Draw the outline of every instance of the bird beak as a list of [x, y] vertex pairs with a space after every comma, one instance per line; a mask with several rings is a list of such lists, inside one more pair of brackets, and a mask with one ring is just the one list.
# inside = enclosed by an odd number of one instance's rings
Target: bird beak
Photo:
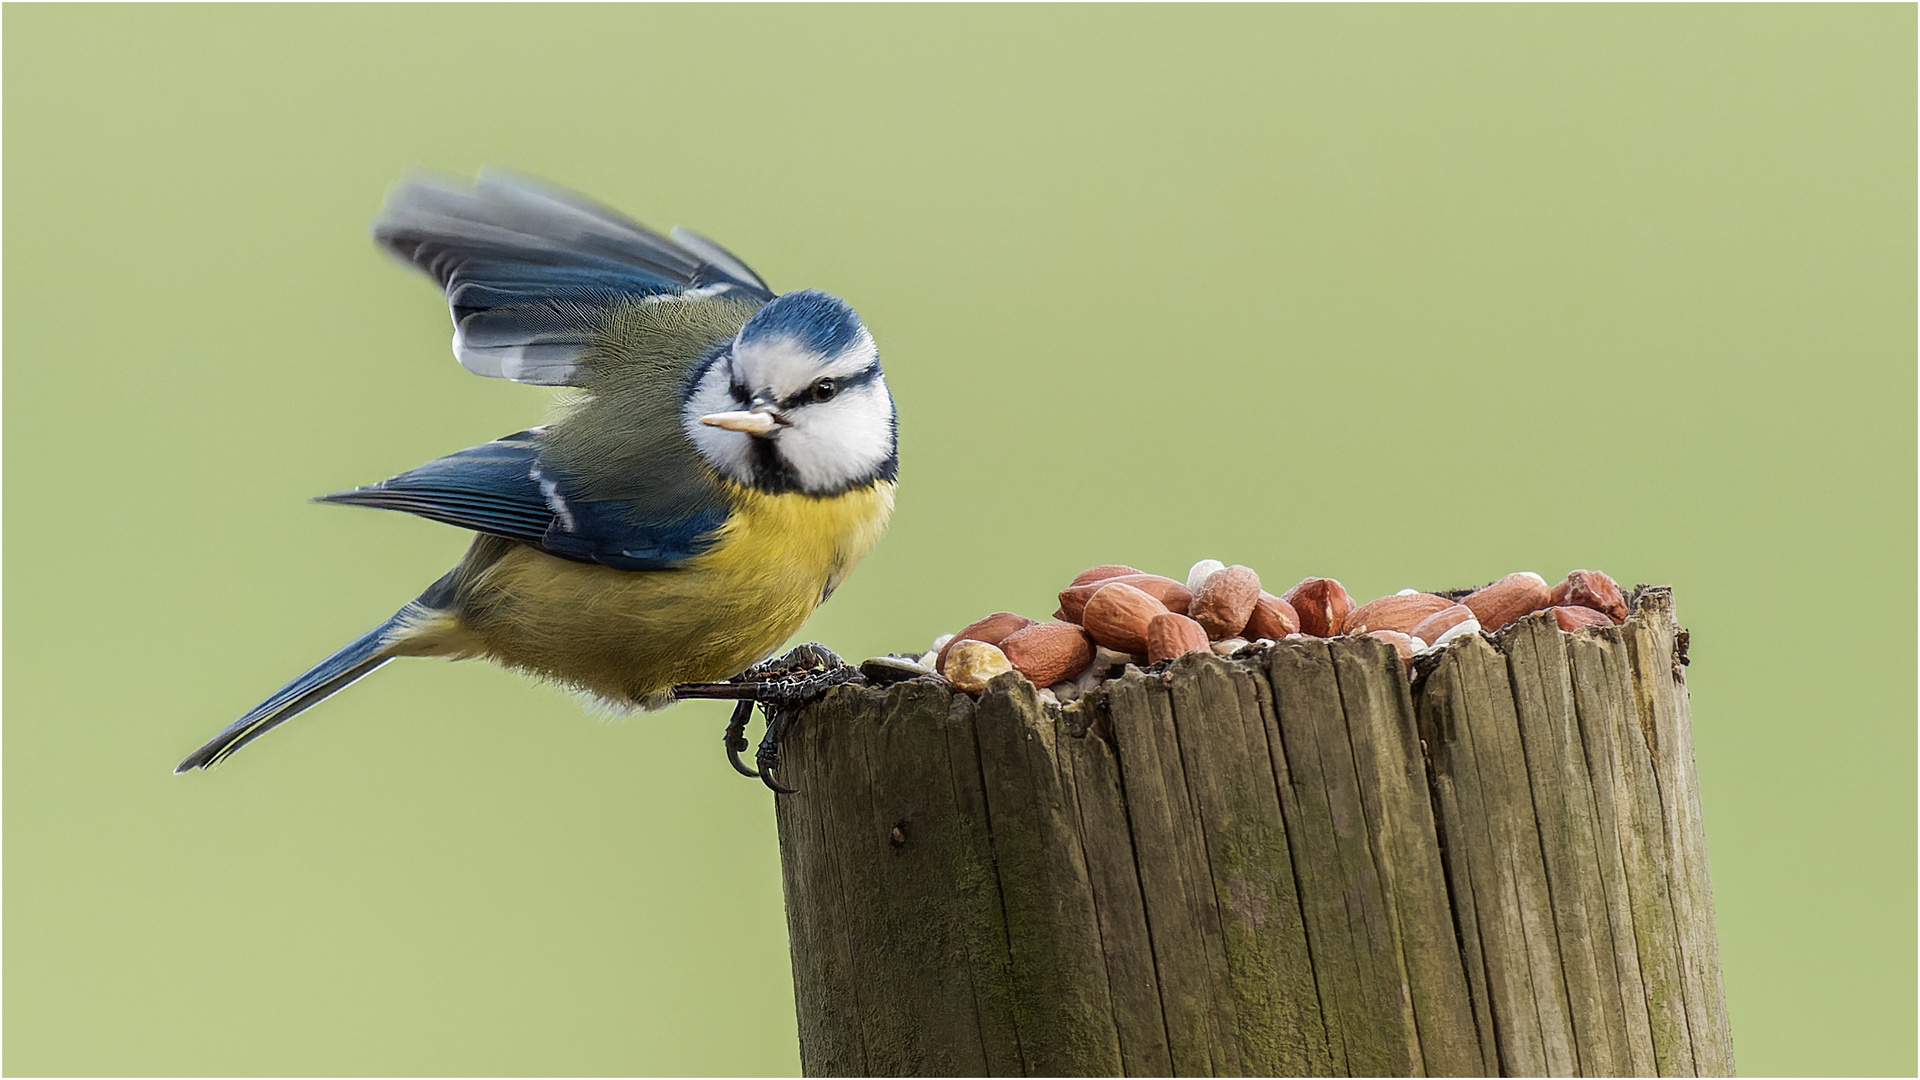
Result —
[[703, 416], [699, 419], [700, 424], [756, 435], [764, 435], [785, 424], [784, 418], [771, 408], [759, 408], [749, 411], [722, 412]]

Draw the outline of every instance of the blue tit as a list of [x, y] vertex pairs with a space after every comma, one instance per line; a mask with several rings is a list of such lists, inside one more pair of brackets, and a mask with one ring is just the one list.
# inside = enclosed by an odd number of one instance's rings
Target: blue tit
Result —
[[483, 170], [474, 184], [414, 179], [393, 189], [372, 231], [379, 245], [432, 276], [445, 291], [455, 327], [453, 350], [461, 365], [480, 375], [578, 391], [560, 419], [433, 461], [382, 482], [317, 500], [407, 512], [478, 533], [459, 564], [394, 615], [268, 697], [184, 760], [175, 772], [207, 767], [397, 657], [482, 658], [586, 692], [618, 708], [653, 709], [671, 702], [675, 685], [730, 679], [768, 656], [800, 627], [880, 538], [893, 507], [897, 466], [895, 410], [869, 329], [845, 301], [812, 289], [776, 295], [755, 272], [711, 240], [677, 227], [665, 236], [581, 197], [518, 177]]

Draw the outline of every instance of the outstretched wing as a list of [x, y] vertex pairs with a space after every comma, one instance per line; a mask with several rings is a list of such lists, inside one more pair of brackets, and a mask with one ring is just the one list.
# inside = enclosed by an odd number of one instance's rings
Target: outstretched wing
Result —
[[584, 497], [576, 480], [541, 459], [544, 430], [537, 427], [433, 461], [377, 484], [320, 497], [317, 501], [404, 511], [450, 525], [520, 541], [555, 556], [630, 571], [668, 569], [708, 549], [728, 513], [718, 495], [682, 502], [665, 515], [635, 500], [592, 500]]
[[432, 276], [446, 291], [456, 329], [452, 347], [461, 364], [477, 374], [542, 385], [575, 385], [581, 374], [578, 361], [603, 328], [607, 309], [624, 301], [741, 295], [764, 302], [774, 295], [754, 271], [713, 241], [679, 228], [665, 236], [575, 194], [500, 172], [484, 169], [472, 185], [435, 178], [414, 178], [393, 189], [373, 230], [378, 243]]

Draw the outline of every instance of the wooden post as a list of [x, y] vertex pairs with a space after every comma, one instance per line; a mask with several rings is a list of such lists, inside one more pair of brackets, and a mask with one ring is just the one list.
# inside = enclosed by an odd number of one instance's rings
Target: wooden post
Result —
[[1046, 707], [1018, 674], [998, 677], [978, 702], [928, 678], [887, 687], [843, 686], [795, 718], [781, 776], [802, 790], [777, 802], [803, 1068], [808, 1075], [970, 1075], [1589, 1074], [1732, 1075], [1733, 1059], [1722, 994], [1684, 680], [1685, 645], [1667, 588], [1640, 588], [1626, 625], [1564, 634], [1542, 615], [1422, 660], [1410, 680], [1390, 647], [1372, 638], [1294, 639], [1246, 660], [1193, 654], [1154, 674], [1132, 669], [1063, 711]]

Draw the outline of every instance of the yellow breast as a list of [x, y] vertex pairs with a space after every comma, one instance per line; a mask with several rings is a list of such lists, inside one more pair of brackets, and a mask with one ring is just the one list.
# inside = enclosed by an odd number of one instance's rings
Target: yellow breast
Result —
[[519, 545], [479, 574], [465, 594], [459, 623], [438, 622], [418, 627], [419, 652], [483, 656], [587, 690], [614, 703], [652, 707], [667, 703], [666, 692], [677, 683], [724, 680], [763, 658], [796, 632], [827, 593], [837, 587], [881, 536], [893, 506], [894, 484], [882, 482], [827, 499], [798, 494], [767, 494], [736, 486], [728, 493], [734, 509], [711, 550], [670, 571], [628, 572], [565, 560]]
[[838, 496], [822, 498], [793, 493], [770, 495], [732, 484], [731, 493], [735, 508], [713, 549], [692, 561], [688, 569], [744, 591], [819, 593], [806, 606], [806, 614], [844, 579], [881, 537], [893, 508], [895, 484], [883, 481]]

